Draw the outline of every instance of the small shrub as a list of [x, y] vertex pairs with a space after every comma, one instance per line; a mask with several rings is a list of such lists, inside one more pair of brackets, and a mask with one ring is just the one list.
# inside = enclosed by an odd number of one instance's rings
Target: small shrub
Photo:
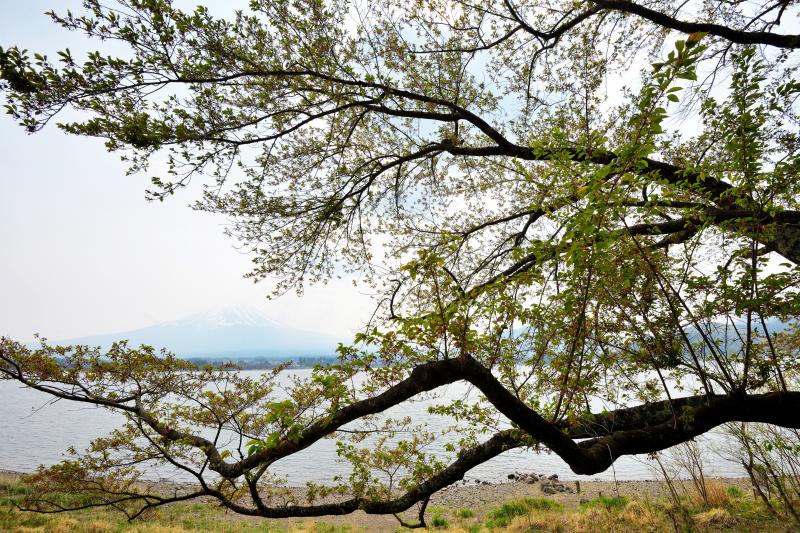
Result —
[[730, 504], [730, 497], [727, 486], [721, 482], [716, 480], [711, 480], [706, 483], [706, 491], [709, 505], [716, 508], [723, 507]]
[[447, 521], [443, 516], [439, 515], [434, 515], [431, 520], [431, 525], [436, 528], [444, 528], [448, 526], [448, 522]]
[[697, 507], [703, 507], [718, 508], [730, 505], [730, 496], [727, 488], [722, 482], [715, 480], [709, 480], [704, 483], [706, 496], [704, 499], [702, 494], [696, 490], [691, 494], [691, 502]]
[[482, 527], [481, 524], [477, 523], [469, 526], [467, 530], [470, 533], [479, 533]]
[[459, 509], [457, 512], [457, 516], [460, 518], [465, 519], [473, 517], [474, 515], [473, 511], [470, 509], [463, 508], [465, 509]]

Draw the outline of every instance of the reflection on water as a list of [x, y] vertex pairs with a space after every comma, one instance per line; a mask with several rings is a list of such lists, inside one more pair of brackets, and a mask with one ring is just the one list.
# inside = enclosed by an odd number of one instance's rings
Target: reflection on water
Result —
[[[70, 445], [81, 451], [94, 437], [105, 435], [123, 421], [123, 417], [103, 409], [82, 405], [64, 400], [52, 402], [49, 396], [20, 386], [17, 382], [0, 381], [0, 470], [31, 472], [40, 464], [51, 465], [65, 458], [64, 452]], [[508, 474], [517, 471], [556, 474], [563, 479], [607, 479], [630, 480], [655, 479], [659, 477], [651, 461], [639, 456], [621, 458], [614, 464], [614, 468], [594, 476], [576, 476], [563, 461], [554, 454], [517, 450], [511, 450], [468, 472], [466, 479], [478, 479], [498, 482], [506, 480]], [[349, 465], [338, 460], [334, 441], [323, 439], [307, 449], [274, 464], [270, 471], [289, 479], [291, 485], [303, 485], [306, 481], [329, 482], [337, 475], [348, 475]], [[427, 413], [427, 402], [417, 402], [396, 407], [389, 411], [390, 416], [410, 416], [415, 423], [423, 423], [433, 432], [444, 430], [450, 422], [444, 418]], [[729, 477], [742, 477], [746, 474], [739, 465], [714, 453], [708, 453], [707, 473], [712, 476]], [[187, 481], [192, 480], [187, 474], [170, 470], [149, 471], [147, 476]], [[717, 434], [704, 438], [704, 449], [720, 448], [725, 445], [724, 438]], [[467, 388], [460, 385], [451, 385], [445, 392], [446, 397], [455, 398], [463, 396]], [[280, 379], [287, 381], [293, 375], [301, 377], [308, 374], [310, 370], [296, 370], [282, 373]]]

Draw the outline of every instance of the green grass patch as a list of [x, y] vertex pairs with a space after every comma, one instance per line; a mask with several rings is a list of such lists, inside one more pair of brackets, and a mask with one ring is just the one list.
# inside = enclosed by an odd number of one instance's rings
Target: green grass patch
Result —
[[323, 522], [315, 523], [314, 530], [317, 533], [346, 533], [352, 530], [351, 526], [347, 525], [338, 525], [330, 524]]
[[28, 515], [24, 518], [19, 521], [19, 525], [27, 527], [40, 527], [46, 525], [49, 521], [49, 517], [42, 515], [38, 515], [34, 514], [32, 515]]
[[744, 491], [740, 488], [734, 485], [731, 485], [727, 487], [727, 494], [732, 498], [742, 498], [744, 495]]
[[515, 517], [527, 515], [532, 511], [561, 511], [564, 507], [558, 502], [544, 498], [525, 498], [523, 499], [513, 500], [490, 512], [485, 525], [490, 528], [499, 528], [506, 527]]
[[431, 525], [435, 528], [440, 529], [448, 527], [448, 521], [441, 515], [436, 514], [432, 517], [431, 521]]
[[0, 482], [0, 494], [7, 496], [23, 496], [32, 493], [33, 489], [26, 485], [8, 482]]
[[459, 518], [466, 519], [473, 517], [474, 515], [473, 511], [471, 509], [463, 508], [458, 510], [457, 511], [456, 513]]
[[598, 507], [604, 508], [609, 511], [620, 511], [624, 508], [628, 501], [624, 496], [606, 496], [601, 494], [596, 498], [581, 505], [585, 507], [585, 508]]

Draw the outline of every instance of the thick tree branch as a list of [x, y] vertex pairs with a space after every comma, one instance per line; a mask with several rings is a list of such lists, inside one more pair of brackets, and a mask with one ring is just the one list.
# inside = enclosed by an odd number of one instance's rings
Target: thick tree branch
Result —
[[800, 48], [800, 35], [787, 35], [761, 31], [748, 31], [740, 30], [714, 23], [684, 21], [649, 8], [637, 3], [625, 0], [589, 0], [590, 3], [603, 9], [632, 14], [648, 20], [659, 26], [673, 29], [685, 33], [703, 32], [720, 37], [735, 44], [760, 44], [789, 49]]

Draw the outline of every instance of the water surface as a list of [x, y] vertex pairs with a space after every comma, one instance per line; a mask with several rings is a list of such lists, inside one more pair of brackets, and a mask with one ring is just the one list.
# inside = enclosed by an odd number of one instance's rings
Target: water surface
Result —
[[[0, 384], [0, 470], [31, 472], [40, 464], [51, 465], [64, 459], [66, 450], [71, 446], [82, 451], [93, 438], [106, 434], [123, 421], [123, 417], [107, 410], [64, 400], [55, 401], [48, 395], [26, 388], [15, 382], [2, 380]], [[562, 479], [643, 480], [660, 478], [653, 462], [642, 456], [621, 457], [610, 470], [593, 476], [576, 476], [556, 454], [511, 450], [471, 470], [464, 478], [471, 481], [478, 479], [495, 482], [507, 480], [508, 474], [516, 471], [558, 475]], [[323, 439], [302, 452], [281, 460], [274, 464], [270, 471], [289, 479], [290, 485], [299, 486], [309, 481], [330, 483], [336, 475], [345, 476], [350, 472], [349, 464], [339, 461], [334, 440]], [[744, 477], [742, 466], [712, 451], [727, 448], [725, 437], [717, 432], [703, 438], [701, 442], [707, 458], [706, 474], [721, 477]], [[423, 423], [432, 432], [444, 430], [453, 421], [427, 413], [428, 401], [399, 405], [388, 412], [393, 416], [409, 416], [417, 423]], [[186, 473], [161, 468], [157, 471], [148, 471], [147, 476], [183, 481], [192, 480]], [[453, 384], [443, 391], [446, 398], [461, 398], [467, 391], [467, 385]], [[281, 373], [279, 379], [287, 385], [291, 376], [306, 377], [311, 370], [294, 370]], [[444, 454], [442, 443], [429, 449], [434, 453]], [[260, 371], [245, 371], [257, 375]]]

